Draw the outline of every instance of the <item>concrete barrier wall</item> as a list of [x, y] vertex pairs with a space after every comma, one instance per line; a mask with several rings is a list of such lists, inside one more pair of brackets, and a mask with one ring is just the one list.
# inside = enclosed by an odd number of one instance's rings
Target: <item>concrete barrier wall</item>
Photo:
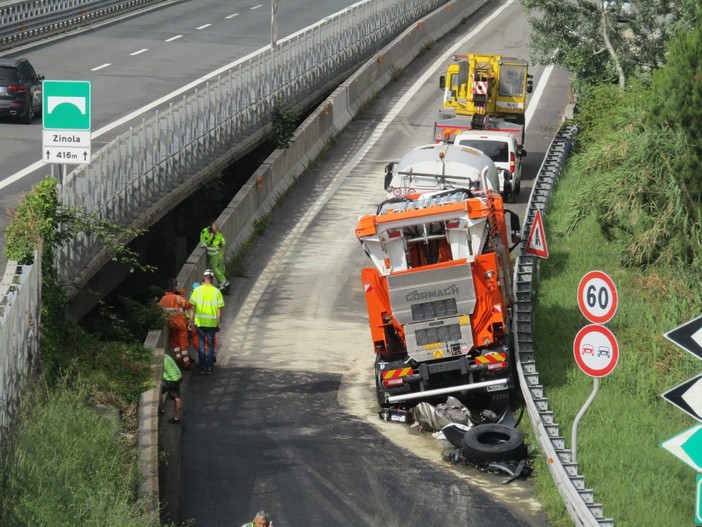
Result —
[[[328, 99], [316, 109], [297, 130], [290, 146], [283, 150], [276, 150], [251, 177], [217, 219], [221, 230], [228, 242], [227, 257], [231, 258], [253, 234], [255, 222], [270, 212], [277, 201], [300, 176], [311, 162], [320, 154], [331, 138], [343, 130], [360, 109], [391, 81], [393, 77], [436, 40], [449, 32], [485, 4], [487, 0], [456, 0], [446, 4], [414, 24], [388, 45], [383, 48], [370, 59], [353, 75], [336, 89]], [[178, 275], [178, 283], [187, 285], [199, 280], [207, 264], [204, 249], [198, 247], [190, 256]]]
[[19, 406], [21, 394], [27, 380], [36, 370], [39, 358], [39, 334], [41, 306], [41, 250], [35, 251], [34, 265], [22, 266], [10, 260], [0, 281], [0, 453], [3, 448], [11, 422]]

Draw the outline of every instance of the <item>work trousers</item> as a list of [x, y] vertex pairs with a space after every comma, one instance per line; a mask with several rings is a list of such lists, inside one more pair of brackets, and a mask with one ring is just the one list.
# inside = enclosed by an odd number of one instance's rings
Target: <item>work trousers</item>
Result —
[[220, 287], [227, 282], [226, 274], [225, 261], [223, 252], [218, 253], [220, 254], [214, 255], [209, 255], [209, 264], [210, 268], [214, 273]]
[[214, 343], [216, 331], [216, 327], [198, 327], [197, 329], [198, 335], [198, 363], [199, 369], [204, 370], [210, 369], [213, 367], [214, 357]]

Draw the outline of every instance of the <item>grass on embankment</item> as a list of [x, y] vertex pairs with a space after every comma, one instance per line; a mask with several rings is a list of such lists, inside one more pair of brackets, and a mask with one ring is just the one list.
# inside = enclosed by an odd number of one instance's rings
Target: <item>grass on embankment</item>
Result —
[[[606, 272], [615, 282], [619, 295], [619, 308], [614, 318], [606, 325], [616, 335], [620, 348], [619, 364], [609, 376], [602, 378], [598, 395], [580, 422], [578, 430], [577, 459], [587, 487], [593, 489], [596, 502], [603, 504], [605, 517], [613, 518], [617, 527], [675, 527], [694, 524], [695, 471], [660, 447], [660, 443], [696, 424], [692, 418], [663, 399], [660, 394], [701, 372], [702, 363], [664, 338], [664, 333], [697, 316], [698, 297], [693, 288], [695, 277], [681, 275], [667, 268], [652, 267], [645, 271], [622, 267], [616, 245], [605, 237], [593, 213], [585, 218], [574, 231], [560, 235], [567, 230], [563, 224], [572, 216], [572, 196], [586, 196], [587, 177], [570, 170], [559, 183], [546, 216], [546, 228], [550, 257], [541, 262], [535, 319], [534, 343], [540, 379], [568, 447], [572, 447], [572, 423], [593, 389], [593, 379], [580, 370], [574, 360], [572, 346], [577, 331], [589, 323], [578, 310], [577, 285], [586, 272], [596, 269]], [[554, 527], [571, 526], [544, 460], [539, 458], [536, 473], [537, 491]], [[533, 436], [527, 440], [535, 445]]]
[[135, 460], [136, 451], [121, 434], [122, 425], [117, 415], [102, 414], [96, 408], [87, 405], [88, 391], [75, 385], [71, 387], [35, 388], [24, 397], [21, 411], [16, 421], [16, 429], [2, 474], [2, 501], [0, 509], [0, 524], [10, 526], [57, 527], [74, 527], [80, 525], [91, 525], [107, 527], [147, 527], [154, 524], [145, 513], [141, 503], [134, 499], [140, 478]]

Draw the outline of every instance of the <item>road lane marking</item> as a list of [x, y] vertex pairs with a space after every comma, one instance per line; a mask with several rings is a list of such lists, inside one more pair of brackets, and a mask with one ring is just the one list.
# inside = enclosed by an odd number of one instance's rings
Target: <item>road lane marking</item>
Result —
[[213, 24], [209, 23], [207, 24], [205, 24], [196, 28], [196, 30], [201, 30], [211, 26]]
[[542, 96], [549, 78], [554, 69], [554, 65], [548, 65], [545, 69], [534, 92], [531, 97], [525, 115], [525, 126], [527, 126], [536, 110], [539, 101]]
[[183, 37], [183, 35], [177, 35], [168, 39], [166, 39], [166, 42], [171, 42]]
[[144, 48], [142, 49], [137, 51], [130, 54], [130, 56], [135, 56], [143, 53], [149, 50], [147, 49], [149, 48]]
[[239, 16], [239, 14], [237, 13], [233, 13], [233, 14], [226, 16], [225, 19], [229, 19]]
[[91, 69], [91, 71], [96, 71], [107, 68], [107, 67], [111, 66], [111, 63], [105, 63], [97, 67]]
[[250, 10], [254, 10], [259, 8], [262, 7], [262, 4], [257, 4], [259, 5], [256, 5], [250, 8]]

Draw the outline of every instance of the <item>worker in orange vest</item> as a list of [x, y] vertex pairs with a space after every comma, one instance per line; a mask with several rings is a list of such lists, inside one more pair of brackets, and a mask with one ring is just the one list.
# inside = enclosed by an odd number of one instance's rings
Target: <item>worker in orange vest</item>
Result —
[[193, 306], [179, 293], [176, 279], [170, 279], [167, 286], [166, 294], [160, 299], [159, 304], [168, 317], [169, 333], [169, 342], [175, 356], [177, 363], [184, 368], [190, 368], [192, 362], [189, 355], [188, 334], [188, 324], [187, 315]]

